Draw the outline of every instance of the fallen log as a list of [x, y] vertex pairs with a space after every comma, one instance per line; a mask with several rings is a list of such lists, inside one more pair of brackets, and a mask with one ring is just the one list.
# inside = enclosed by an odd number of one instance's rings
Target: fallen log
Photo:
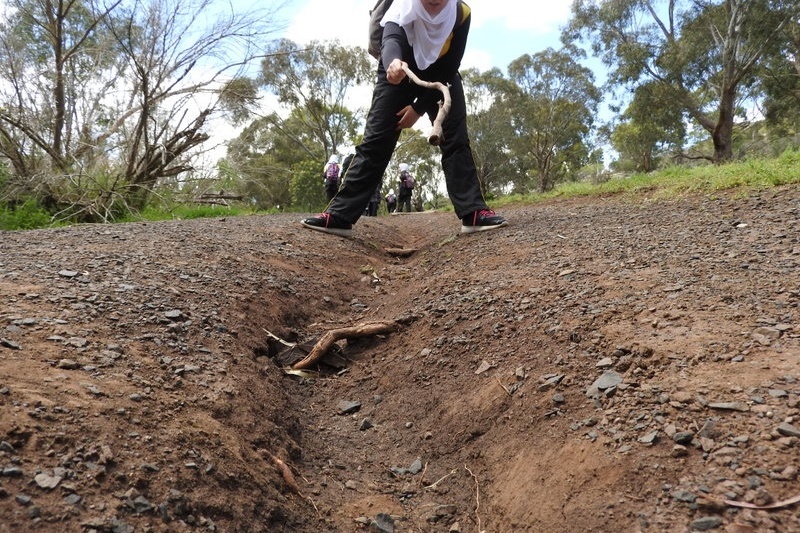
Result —
[[378, 322], [361, 324], [356, 326], [340, 328], [331, 330], [322, 335], [306, 357], [293, 365], [291, 369], [296, 370], [307, 369], [322, 359], [336, 342], [343, 339], [362, 337], [393, 332], [397, 330], [398, 326], [397, 322]]

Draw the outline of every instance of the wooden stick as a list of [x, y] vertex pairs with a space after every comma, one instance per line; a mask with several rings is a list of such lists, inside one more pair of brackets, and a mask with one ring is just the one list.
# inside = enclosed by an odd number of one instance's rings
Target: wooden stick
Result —
[[306, 357], [291, 367], [295, 370], [307, 369], [323, 358], [336, 341], [347, 338], [361, 337], [393, 332], [397, 330], [398, 326], [397, 322], [377, 322], [373, 323], [367, 323], [355, 326], [336, 329], [326, 332], [317, 342]]
[[432, 130], [428, 140], [431, 145], [438, 146], [441, 142], [443, 133], [442, 128], [442, 124], [449, 112], [451, 105], [451, 98], [448, 86], [440, 82], [430, 82], [422, 80], [412, 72], [407, 63], [403, 62], [403, 70], [412, 82], [422, 87], [434, 89], [441, 91], [443, 95], [443, 101], [439, 101], [439, 110], [436, 117], [433, 122]]
[[286, 484], [292, 492], [302, 496], [302, 494], [294, 476], [287, 464], [267, 450], [261, 448], [260, 452], [268, 457], [273, 464], [278, 468]]
[[766, 510], [777, 509], [794, 505], [800, 502], [800, 495], [796, 495], [796, 496], [766, 505], [759, 505], [733, 500], [724, 500], [724, 503], [730, 506], [761, 510]]

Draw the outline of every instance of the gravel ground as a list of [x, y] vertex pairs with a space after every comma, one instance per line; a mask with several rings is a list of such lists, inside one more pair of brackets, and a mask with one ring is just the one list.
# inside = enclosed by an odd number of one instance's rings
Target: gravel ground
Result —
[[[453, 213], [419, 213], [361, 219], [349, 240], [300, 228], [300, 215], [275, 215], [0, 232], [0, 531], [70, 531], [427, 532], [800, 531], [797, 511], [800, 420], [800, 188], [787, 188], [672, 199], [633, 196], [551, 201], [503, 208], [509, 227], [463, 236]], [[291, 369], [327, 333], [367, 324], [386, 324], [386, 332], [338, 340], [322, 361], [302, 373]]]

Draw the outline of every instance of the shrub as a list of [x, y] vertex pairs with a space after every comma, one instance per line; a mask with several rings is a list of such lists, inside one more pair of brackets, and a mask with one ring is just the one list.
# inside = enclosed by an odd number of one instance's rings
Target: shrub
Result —
[[0, 208], [0, 230], [16, 230], [40, 228], [50, 226], [52, 223], [51, 215], [33, 200], [28, 200], [13, 207], [4, 206]]

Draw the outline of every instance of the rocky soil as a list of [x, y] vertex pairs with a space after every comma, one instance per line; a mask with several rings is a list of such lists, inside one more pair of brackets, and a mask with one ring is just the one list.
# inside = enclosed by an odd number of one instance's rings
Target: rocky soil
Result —
[[[644, 195], [556, 201], [503, 208], [510, 225], [497, 231], [461, 236], [453, 213], [419, 213], [360, 220], [351, 240], [302, 229], [295, 214], [0, 232], [0, 532], [393, 532], [628, 532], [724, 531], [728, 533], [800, 531], [798, 470], [800, 459], [800, 188], [788, 188], [668, 199]], [[389, 324], [395, 331], [338, 341], [326, 358], [304, 373], [290, 370], [327, 331], [373, 323]]]

